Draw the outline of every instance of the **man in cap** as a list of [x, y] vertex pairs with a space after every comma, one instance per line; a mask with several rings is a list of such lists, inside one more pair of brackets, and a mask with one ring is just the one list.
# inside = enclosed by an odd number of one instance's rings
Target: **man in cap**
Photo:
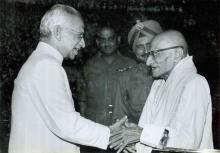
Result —
[[22, 67], [17, 77], [14, 82], [14, 88], [12, 98], [12, 110], [11, 129], [9, 147], [9, 153], [79, 153], [79, 148], [76, 144], [88, 145], [105, 149], [107, 148], [109, 141], [110, 133], [118, 129], [126, 119], [110, 127], [98, 124], [80, 116], [80, 114], [76, 112], [66, 73], [62, 66], [63, 59], [66, 58], [74, 59], [77, 54], [79, 49], [85, 47], [83, 36], [84, 30], [84, 24], [79, 12], [70, 6], [62, 5], [57, 4], [47, 11], [41, 20], [40, 29], [40, 40], [35, 51], [30, 56]]
[[117, 116], [124, 116], [124, 115], [128, 116], [129, 123], [130, 122], [138, 124], [139, 119], [146, 100], [148, 96], [151, 86], [153, 82], [153, 79], [151, 75], [149, 67], [147, 67], [145, 63], [146, 63], [145, 50], [149, 48], [150, 42], [154, 36], [162, 32], [162, 29], [157, 21], [151, 20], [147, 20], [143, 22], [137, 21], [137, 23], [131, 29], [128, 35], [128, 42], [133, 52], [136, 56], [137, 62], [137, 64], [131, 67], [126, 67], [128, 68], [121, 69], [121, 73], [122, 77], [119, 77], [120, 83], [119, 85], [120, 89], [118, 93], [117, 91], [117, 99], [119, 102], [122, 100], [121, 106], [117, 108], [121, 111], [116, 111], [121, 114]]
[[123, 129], [117, 137], [112, 142], [112, 147], [123, 149], [123, 143], [128, 144], [135, 140], [143, 144], [138, 143], [136, 146], [138, 153], [144, 153], [151, 152], [152, 147], [161, 148], [168, 147], [190, 149], [206, 149], [213, 148], [212, 129], [212, 108], [209, 85], [204, 77], [198, 74], [195, 66], [192, 60], [192, 57], [188, 55], [188, 46], [184, 37], [180, 32], [173, 30], [169, 30], [158, 35], [154, 38], [151, 44], [151, 50], [147, 52], [147, 66], [151, 67], [152, 75], [155, 80], [153, 84], [149, 95], [140, 118], [138, 126], [127, 124], [127, 128]]

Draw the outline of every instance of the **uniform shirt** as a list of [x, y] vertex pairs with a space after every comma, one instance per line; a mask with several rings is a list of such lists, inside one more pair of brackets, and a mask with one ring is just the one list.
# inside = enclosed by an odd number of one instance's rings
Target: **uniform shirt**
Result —
[[114, 115], [117, 114], [116, 109], [117, 108], [119, 103], [116, 103], [116, 97], [118, 82], [119, 73], [118, 69], [125, 67], [134, 65], [135, 63], [134, 61], [128, 58], [123, 56], [119, 53], [118, 53], [114, 55], [114, 61], [110, 64], [106, 63], [106, 61], [102, 58], [101, 54], [98, 54], [87, 62], [85, 65], [84, 70], [84, 75], [86, 83], [85, 93], [86, 97], [86, 105], [85, 116], [90, 119], [99, 123], [106, 125], [110, 125], [115, 122], [112, 118], [117, 118], [119, 117]]
[[[161, 145], [161, 141], [164, 134], [165, 129], [169, 131], [168, 138], [166, 144], [167, 147], [181, 148], [188, 149], [204, 149], [213, 148], [212, 129], [212, 111], [210, 94], [210, 90], [207, 82], [205, 78], [198, 74], [195, 67], [191, 57], [188, 56], [180, 61], [175, 67], [166, 81], [164, 80], [158, 80], [154, 81], [153, 85], [147, 100], [144, 107], [143, 112], [139, 121], [139, 126], [143, 127], [143, 131], [141, 135], [140, 141], [145, 144], [149, 146], [157, 147]], [[149, 148], [142, 145], [137, 145], [138, 152], [148, 152], [142, 148]]]
[[140, 116], [147, 98], [150, 91], [151, 86], [153, 82], [153, 79], [150, 72], [149, 68], [144, 64], [140, 63], [128, 69], [121, 72], [122, 77], [119, 77], [120, 81], [119, 87], [120, 89], [117, 95], [117, 98], [120, 102], [120, 99], [122, 99], [122, 103], [120, 107], [117, 108], [120, 109], [116, 112], [120, 113], [120, 116], [128, 115], [129, 122], [138, 123]]
[[108, 144], [110, 133], [109, 128], [99, 124], [97, 124], [82, 117], [75, 111], [74, 104], [70, 90], [66, 74], [62, 66], [63, 57], [61, 55], [58, 51], [46, 43], [40, 42], [35, 50], [22, 67], [14, 83], [14, 87], [12, 99], [12, 112], [11, 129], [9, 147], [9, 153], [76, 153], [80, 151], [76, 144], [80, 144], [98, 147], [106, 150]]

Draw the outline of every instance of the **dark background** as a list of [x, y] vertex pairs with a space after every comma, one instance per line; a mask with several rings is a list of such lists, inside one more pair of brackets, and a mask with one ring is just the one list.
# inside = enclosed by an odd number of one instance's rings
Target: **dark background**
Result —
[[[220, 149], [220, 81], [219, 77], [220, 71], [220, 52], [219, 25], [220, 21], [219, 8], [220, 4], [219, 0], [199, 0], [201, 1], [191, 0], [7, 0], [0, 0], [0, 152], [6, 152], [7, 148], [10, 128], [10, 116], [11, 112], [10, 108], [11, 100], [11, 96], [13, 88], [13, 82], [20, 68], [30, 54], [35, 48], [38, 42], [39, 34], [39, 28], [40, 20], [46, 10], [56, 3], [68, 4], [74, 7], [80, 11], [83, 17], [85, 24], [85, 34], [86, 48], [81, 51], [76, 60], [72, 61], [65, 61], [64, 65], [73, 68], [73, 72], [79, 72], [85, 61], [96, 53], [95, 35], [98, 25], [109, 24], [113, 26], [121, 37], [120, 51], [126, 56], [134, 58], [134, 56], [129, 49], [127, 42], [127, 35], [130, 29], [135, 23], [136, 20], [154, 19], [160, 23], [164, 30], [169, 29], [176, 29], [184, 33], [190, 47], [190, 54], [194, 56], [194, 61], [200, 74], [206, 77], [210, 86], [213, 105], [213, 133], [215, 148]], [[74, 82], [78, 77], [70, 76], [73, 91], [74, 93]]]

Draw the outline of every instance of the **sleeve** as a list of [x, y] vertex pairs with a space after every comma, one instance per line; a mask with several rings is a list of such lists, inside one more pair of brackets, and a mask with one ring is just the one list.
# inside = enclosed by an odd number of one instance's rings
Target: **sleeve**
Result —
[[[169, 136], [167, 144], [168, 147], [182, 148], [189, 149], [196, 149], [200, 148], [203, 139], [210, 140], [211, 134], [211, 119], [207, 116], [211, 116], [210, 112], [211, 104], [210, 92], [209, 87], [207, 82], [204, 78], [199, 76], [190, 81], [185, 87], [180, 98], [180, 101], [177, 112], [170, 125], [172, 127], [166, 127], [155, 125], [145, 125], [142, 133], [140, 141], [146, 144], [153, 144], [155, 145], [159, 143], [163, 135], [164, 130], [167, 129], [169, 130]], [[207, 148], [212, 148], [211, 142], [207, 142], [207, 145], [202, 144]], [[209, 133], [206, 133], [206, 138], [204, 138], [204, 131], [208, 124], [208, 130], [206, 129]]]
[[35, 96], [39, 97], [40, 101], [35, 104], [40, 115], [44, 121], [47, 126], [49, 130], [62, 139], [75, 143], [106, 149], [109, 143], [110, 131], [108, 127], [95, 123], [82, 117], [75, 111], [72, 96], [69, 95], [67, 91], [67, 85], [68, 81], [65, 81], [65, 72], [59, 64], [48, 61], [43, 61], [38, 64], [34, 76], [34, 81]]

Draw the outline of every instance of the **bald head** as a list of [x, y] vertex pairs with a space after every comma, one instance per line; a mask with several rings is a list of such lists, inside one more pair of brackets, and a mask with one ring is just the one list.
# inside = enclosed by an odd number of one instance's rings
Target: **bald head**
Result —
[[157, 45], [160, 43], [161, 44], [166, 44], [167, 47], [176, 46], [182, 46], [183, 48], [183, 57], [185, 57], [188, 53], [188, 45], [183, 35], [183, 34], [178, 31], [174, 30], [169, 30], [167, 31], [166, 31], [156, 36], [152, 41], [152, 46]]
[[184, 37], [180, 32], [174, 30], [170, 30], [159, 34], [153, 38], [152, 43], [151, 41], [151, 46], [150, 50], [147, 55], [148, 55], [146, 63], [148, 66], [152, 68], [152, 76], [155, 78], [161, 78], [166, 80], [167, 79], [174, 68], [180, 61], [186, 57], [188, 53], [188, 49], [187, 44]]

